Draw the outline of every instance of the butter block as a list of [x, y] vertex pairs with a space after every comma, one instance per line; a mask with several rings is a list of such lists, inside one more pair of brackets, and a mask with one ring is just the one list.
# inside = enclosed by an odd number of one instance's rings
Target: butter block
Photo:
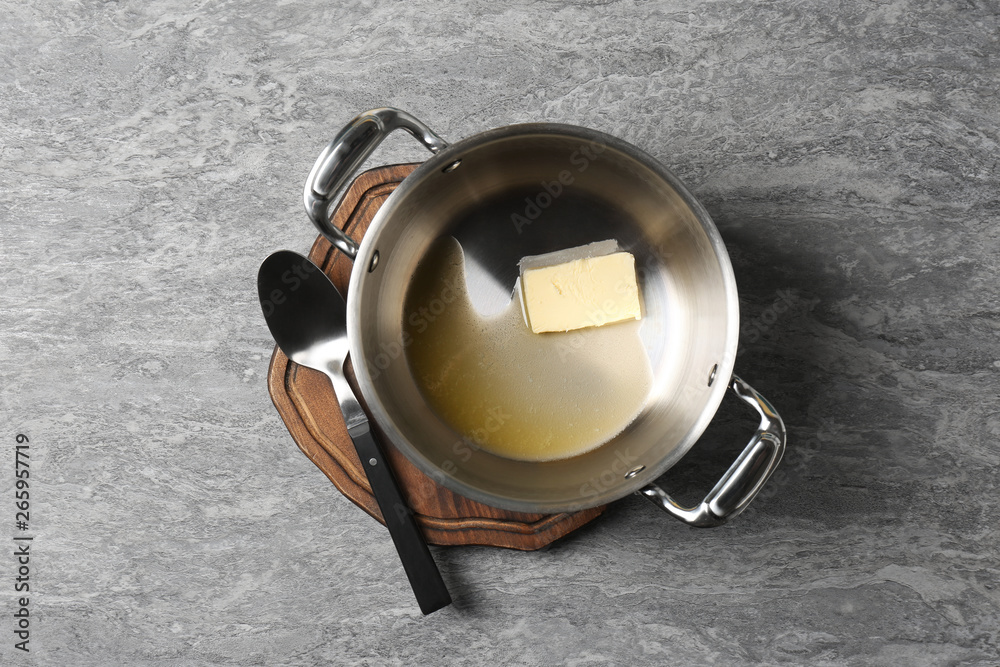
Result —
[[532, 333], [562, 332], [627, 320], [641, 320], [641, 309], [633, 256], [625, 251], [608, 254], [582, 257], [547, 266], [538, 266], [538, 261], [529, 262], [528, 268], [522, 262], [521, 293], [525, 317]]

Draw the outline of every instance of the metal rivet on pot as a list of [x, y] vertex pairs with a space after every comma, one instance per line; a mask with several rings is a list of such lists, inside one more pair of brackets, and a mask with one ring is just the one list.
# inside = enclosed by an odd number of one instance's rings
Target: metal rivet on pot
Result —
[[641, 465], [625, 473], [624, 477], [627, 479], [631, 479], [637, 475], [647, 467], [643, 465]]
[[716, 377], [717, 372], [718, 368], [718, 364], [715, 364], [712, 369], [709, 376], [708, 382], [708, 386], [711, 387]]
[[442, 169], [442, 173], [449, 173], [453, 171], [459, 167], [462, 161], [461, 159], [457, 159]]
[[373, 255], [370, 263], [368, 268], [368, 272], [373, 272], [377, 268], [379, 261], [379, 252], [380, 251], [376, 250]]
[[369, 459], [369, 465], [373, 466], [377, 465], [377, 459], [373, 457]]

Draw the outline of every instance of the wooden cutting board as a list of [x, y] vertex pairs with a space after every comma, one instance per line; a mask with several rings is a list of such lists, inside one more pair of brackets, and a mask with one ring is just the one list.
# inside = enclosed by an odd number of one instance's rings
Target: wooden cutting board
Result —
[[[514, 512], [491, 507], [452, 493], [421, 472], [390, 444], [375, 422], [371, 420], [381, 439], [404, 496], [415, 514], [428, 542], [437, 545], [484, 545], [526, 550], [539, 549], [601, 515], [605, 507], [551, 515]], [[333, 389], [325, 375], [290, 362], [276, 346], [269, 367], [268, 386], [272, 401], [297, 445], [332, 482], [340, 492], [380, 522], [384, 522], [345, 426]], [[332, 217], [333, 223], [355, 239], [360, 240], [378, 209], [389, 195], [419, 164], [403, 164], [380, 167], [360, 174], [351, 185]], [[313, 245], [308, 257], [327, 274], [346, 298], [352, 263], [321, 236]], [[348, 379], [360, 399], [352, 368], [348, 361]]]

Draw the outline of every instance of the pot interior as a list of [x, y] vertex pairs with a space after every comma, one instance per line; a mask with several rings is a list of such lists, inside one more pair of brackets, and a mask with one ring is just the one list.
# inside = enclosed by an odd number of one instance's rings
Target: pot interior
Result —
[[[384, 203], [368, 231], [355, 264], [348, 300], [352, 358], [362, 393], [383, 433], [419, 468], [450, 489], [475, 500], [506, 509], [547, 513], [600, 505], [623, 496], [654, 480], [684, 455], [702, 433], [716, 411], [732, 372], [737, 342], [738, 306], [734, 277], [722, 240], [706, 212], [670, 173], [639, 150], [607, 135], [575, 127], [545, 124], [504, 127], [453, 145], [415, 170]], [[598, 448], [570, 458], [543, 462], [514, 461], [479, 448], [445, 422], [428, 404], [412, 372], [407, 356], [404, 304], [415, 270], [438, 239], [450, 236], [458, 241], [464, 255], [468, 293], [477, 309], [486, 314], [500, 312], [511, 300], [521, 258], [612, 238], [634, 256], [643, 308], [639, 334], [652, 371], [653, 386], [637, 418], [625, 430]], [[540, 419], [559, 419], [559, 414], [539, 414]]]

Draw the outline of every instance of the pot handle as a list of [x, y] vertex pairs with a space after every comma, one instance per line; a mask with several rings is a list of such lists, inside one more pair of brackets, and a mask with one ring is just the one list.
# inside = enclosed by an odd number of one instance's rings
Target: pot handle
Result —
[[334, 246], [353, 260], [358, 253], [358, 244], [330, 222], [330, 212], [348, 180], [386, 137], [395, 130], [402, 129], [409, 133], [435, 154], [446, 148], [448, 144], [419, 120], [411, 115], [398, 109], [386, 107], [370, 110], [359, 115], [343, 128], [322, 152], [316, 161], [306, 181], [304, 189], [304, 202], [307, 214], [322, 235], [330, 241]]
[[682, 507], [657, 485], [651, 484], [637, 491], [674, 517], [694, 527], [711, 527], [721, 525], [744, 510], [754, 498], [777, 467], [785, 450], [786, 433], [783, 421], [768, 401], [743, 380], [734, 375], [729, 387], [738, 397], [757, 411], [761, 421], [757, 431], [743, 451], [715, 486], [698, 506], [691, 508]]

